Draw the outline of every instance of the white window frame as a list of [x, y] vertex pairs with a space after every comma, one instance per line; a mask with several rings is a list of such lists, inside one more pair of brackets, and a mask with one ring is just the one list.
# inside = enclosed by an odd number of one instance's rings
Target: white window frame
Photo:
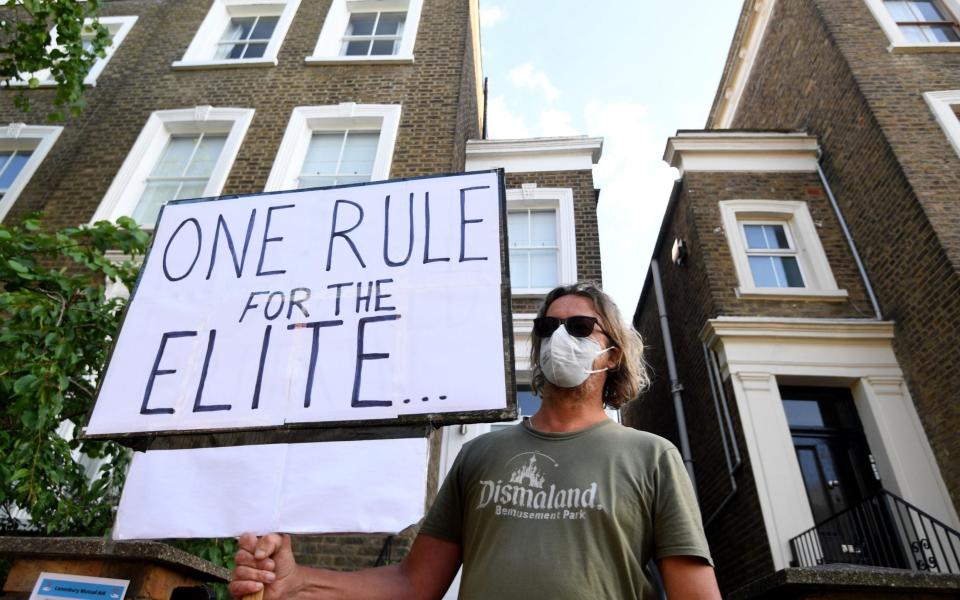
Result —
[[201, 106], [193, 108], [158, 111], [151, 114], [100, 204], [91, 221], [111, 220], [132, 214], [144, 191], [147, 178], [173, 135], [192, 133], [226, 133], [227, 137], [219, 158], [204, 189], [203, 197], [216, 196], [220, 194], [254, 114], [254, 109]]
[[[789, 223], [782, 220], [775, 220], [760, 218], [745, 218], [738, 219], [739, 233], [743, 237], [744, 249], [747, 256], [748, 264], [751, 256], [785, 257], [787, 256], [795, 258], [804, 284], [803, 288], [775, 288], [765, 287], [761, 289], [802, 289], [807, 287], [806, 283], [808, 279], [800, 254], [799, 248], [795, 240]], [[746, 225], [778, 226], [782, 227], [788, 246], [784, 248], [770, 249], [751, 249], [747, 244]], [[753, 274], [751, 268], [751, 275], [754, 280]]]
[[[719, 202], [723, 225], [740, 286], [736, 290], [739, 297], [792, 300], [799, 299], [843, 300], [848, 296], [847, 291], [838, 289], [806, 202], [777, 200], [728, 200]], [[748, 258], [743, 223], [776, 224], [784, 226], [789, 239], [794, 245], [799, 266], [806, 286], [802, 288], [756, 287]]]
[[[558, 286], [577, 282], [576, 232], [575, 227], [573, 193], [571, 188], [540, 188], [535, 184], [522, 184], [521, 188], [508, 189], [506, 193], [507, 197], [507, 211], [516, 210], [555, 210], [557, 217], [557, 242], [559, 250]], [[512, 296], [528, 296], [541, 297], [553, 288], [522, 288], [512, 287]]]
[[343, 103], [338, 105], [295, 107], [292, 113], [265, 186], [265, 191], [296, 190], [313, 133], [320, 131], [336, 131], [346, 129], [379, 129], [380, 134], [370, 181], [388, 180], [398, 131], [402, 105], [384, 105]]
[[[299, 6], [300, 0], [215, 0], [181, 60], [172, 63], [172, 67], [176, 69], [266, 67], [276, 66], [278, 53]], [[219, 44], [232, 18], [255, 17], [258, 16], [279, 16], [278, 22], [262, 57], [247, 59], [215, 59]]]
[[[893, 53], [924, 52], [951, 52], [960, 51], [960, 42], [940, 43], [920, 43], [908, 41], [903, 34], [887, 8], [883, 0], [864, 0], [890, 41], [889, 51]], [[947, 12], [947, 17], [951, 18], [956, 22], [960, 22], [960, 0], [938, 0], [939, 5]]]
[[[304, 60], [309, 64], [353, 63], [374, 64], [412, 64], [414, 60], [413, 52], [419, 23], [423, 0], [332, 0], [313, 54]], [[350, 18], [351, 14], [362, 12], [402, 12], [406, 12], [401, 43], [397, 54], [386, 56], [340, 56], [342, 43]]]
[[60, 126], [40, 126], [26, 125], [22, 123], [12, 123], [0, 130], [0, 150], [28, 150], [33, 152], [0, 201], [0, 221], [2, 221], [57, 140], [64, 128]]
[[[105, 57], [97, 57], [84, 79], [84, 85], [94, 87], [98, 78], [138, 19], [138, 16], [104, 16], [98, 18], [99, 23], [108, 29], [111, 39], [111, 44], [104, 49]], [[20, 80], [12, 80], [8, 83], [12, 86], [28, 86], [30, 78], [35, 78], [39, 81], [37, 87], [55, 87], [58, 83], [52, 78], [49, 69], [33, 73], [23, 73]], [[50, 32], [51, 42], [48, 51], [58, 47], [58, 34], [55, 26]], [[85, 26], [92, 23], [93, 19], [85, 19]]]
[[949, 91], [925, 92], [923, 96], [956, 152], [960, 156], [960, 117], [957, 112], [960, 108], [960, 90], [947, 90]]

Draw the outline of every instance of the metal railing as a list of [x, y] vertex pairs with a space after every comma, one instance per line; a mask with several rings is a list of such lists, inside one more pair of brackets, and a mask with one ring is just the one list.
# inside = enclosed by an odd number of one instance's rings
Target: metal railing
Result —
[[959, 574], [960, 570], [960, 533], [885, 489], [875, 495], [835, 515], [792, 539], [790, 543], [794, 558], [794, 566], [808, 566], [841, 563], [905, 569], [927, 572]]

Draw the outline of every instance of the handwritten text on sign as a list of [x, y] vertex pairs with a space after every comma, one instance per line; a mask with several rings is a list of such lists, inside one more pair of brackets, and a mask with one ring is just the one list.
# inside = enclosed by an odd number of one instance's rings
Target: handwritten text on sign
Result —
[[275, 426], [287, 423], [387, 419], [408, 414], [496, 409], [505, 407], [501, 301], [499, 184], [496, 173], [490, 172], [349, 187], [166, 205], [156, 231], [156, 238], [131, 303], [87, 429], [88, 434]]

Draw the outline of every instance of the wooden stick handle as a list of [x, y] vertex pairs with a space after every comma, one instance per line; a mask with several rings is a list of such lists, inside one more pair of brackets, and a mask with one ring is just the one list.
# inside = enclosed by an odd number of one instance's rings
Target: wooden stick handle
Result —
[[242, 600], [262, 600], [263, 598], [264, 590], [262, 589], [252, 594], [245, 595]]

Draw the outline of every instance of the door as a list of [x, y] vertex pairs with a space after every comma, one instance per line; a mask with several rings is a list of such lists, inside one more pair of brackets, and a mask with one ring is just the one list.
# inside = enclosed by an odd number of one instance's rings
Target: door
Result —
[[780, 389], [796, 454], [817, 530], [824, 563], [846, 563], [898, 567], [904, 562], [899, 551], [893, 552], [890, 548], [899, 546], [891, 537], [892, 528], [886, 506], [874, 496], [882, 488], [850, 391], [843, 388], [785, 387]]

